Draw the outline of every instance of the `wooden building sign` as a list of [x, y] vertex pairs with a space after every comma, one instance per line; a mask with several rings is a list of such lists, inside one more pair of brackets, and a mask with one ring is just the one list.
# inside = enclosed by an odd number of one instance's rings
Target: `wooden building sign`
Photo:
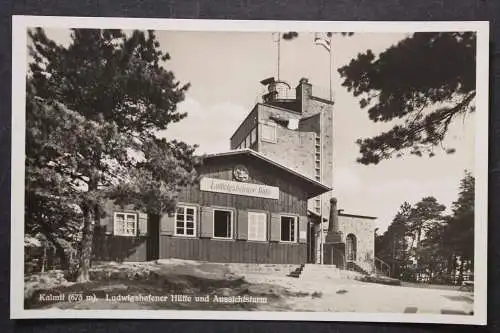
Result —
[[252, 183], [248, 183], [225, 180], [205, 177], [200, 180], [200, 190], [204, 191], [222, 193], [226, 193], [235, 195], [239, 195], [255, 197], [259, 197], [278, 200], [279, 198], [279, 188], [277, 187]]

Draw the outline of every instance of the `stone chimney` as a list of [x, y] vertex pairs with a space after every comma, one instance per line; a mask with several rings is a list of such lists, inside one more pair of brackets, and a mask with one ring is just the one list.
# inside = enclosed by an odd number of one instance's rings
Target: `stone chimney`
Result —
[[341, 241], [341, 234], [339, 230], [338, 218], [337, 199], [335, 198], [331, 198], [330, 201], [330, 211], [328, 231], [325, 240], [326, 243], [340, 243]]
[[330, 201], [330, 210], [329, 223], [328, 232], [337, 231], [338, 231], [338, 218], [337, 199], [335, 198], [331, 198]]
[[312, 86], [309, 82], [307, 78], [304, 78], [300, 79], [299, 84], [296, 88], [296, 99], [301, 100], [301, 101], [305, 100], [309, 97], [312, 96]]

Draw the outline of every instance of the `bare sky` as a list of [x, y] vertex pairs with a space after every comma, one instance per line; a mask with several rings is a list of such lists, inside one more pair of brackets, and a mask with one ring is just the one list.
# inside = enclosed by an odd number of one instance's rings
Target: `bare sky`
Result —
[[[334, 55], [333, 87], [335, 100], [334, 115], [335, 122], [334, 137], [335, 175], [334, 194], [338, 199], [339, 207], [352, 214], [370, 215], [378, 217], [377, 226], [384, 231], [404, 200], [413, 204], [425, 196], [433, 196], [448, 207], [457, 197], [459, 181], [463, 177], [465, 169], [473, 171], [474, 161], [474, 115], [453, 123], [446, 144], [458, 150], [454, 155], [446, 155], [438, 149], [436, 157], [407, 157], [385, 161], [375, 166], [367, 166], [356, 163], [359, 152], [354, 140], [374, 135], [389, 128], [387, 124], [375, 124], [369, 120], [366, 110], [360, 109], [357, 99], [342, 86], [336, 68], [346, 64], [359, 53], [370, 49], [377, 54], [406, 36], [402, 34], [376, 34], [360, 33], [350, 37], [334, 35], [332, 43]], [[179, 123], [171, 125], [164, 134], [169, 138], [181, 139], [191, 144], [198, 144], [200, 153], [225, 151], [229, 149], [229, 139], [241, 121], [245, 118], [264, 91], [259, 81], [277, 74], [276, 47], [271, 33], [215, 32], [171, 32], [159, 31], [157, 34], [162, 48], [170, 53], [171, 59], [166, 65], [182, 83], [190, 82], [191, 86], [184, 102], [179, 105], [180, 110], [188, 112], [188, 117]], [[329, 74], [328, 53], [321, 47], [313, 44], [313, 34], [304, 32], [296, 40], [282, 42], [280, 77], [295, 87], [302, 76], [308, 78], [313, 87], [313, 94], [328, 98]], [[67, 40], [67, 31], [47, 30], [49, 36], [61, 41]]]

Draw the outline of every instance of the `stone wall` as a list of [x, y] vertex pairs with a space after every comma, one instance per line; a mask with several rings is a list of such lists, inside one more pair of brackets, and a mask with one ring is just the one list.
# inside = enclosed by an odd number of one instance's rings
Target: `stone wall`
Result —
[[[321, 182], [329, 187], [334, 188], [334, 150], [333, 146], [334, 134], [334, 107], [333, 102], [315, 97], [312, 86], [308, 83], [302, 83], [297, 88], [297, 96], [301, 99], [302, 105], [302, 114], [305, 119], [301, 123], [301, 129], [306, 131], [309, 130], [313, 131], [321, 136], [322, 149], [321, 164]], [[316, 209], [316, 203], [317, 199], [322, 199], [322, 206], [321, 213], [327, 220], [330, 213], [330, 199], [333, 195], [332, 191], [315, 198], [311, 198], [308, 202], [308, 209], [316, 213], [320, 213]], [[320, 259], [321, 250], [319, 245], [321, 241], [319, 236], [316, 241], [317, 246], [316, 251], [316, 258]], [[323, 228], [328, 229], [328, 222], [324, 222]]]
[[375, 242], [374, 237], [375, 219], [366, 217], [356, 216], [348, 216], [340, 214], [339, 217], [339, 229], [342, 233], [342, 241], [346, 242], [347, 235], [352, 233], [356, 236], [357, 244], [357, 250], [356, 263], [366, 270], [370, 272], [373, 267], [375, 252]]
[[259, 105], [258, 119], [259, 123], [271, 122], [275, 124], [276, 128], [276, 142], [263, 141], [259, 134], [257, 151], [269, 158], [309, 177], [313, 178], [314, 174], [314, 141], [315, 133], [302, 131], [298, 130], [290, 129], [279, 123], [271, 120], [270, 117], [275, 116], [281, 117], [284, 119], [298, 119], [300, 115], [291, 113], [287, 111], [264, 105]]

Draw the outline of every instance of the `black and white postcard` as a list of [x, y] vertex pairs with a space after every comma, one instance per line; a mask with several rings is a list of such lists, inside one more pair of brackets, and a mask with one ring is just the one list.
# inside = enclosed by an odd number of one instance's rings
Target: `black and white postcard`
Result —
[[486, 324], [488, 108], [488, 24], [484, 22], [328, 22], [196, 20], [13, 16], [12, 207], [11, 318], [109, 318], [295, 320]]

